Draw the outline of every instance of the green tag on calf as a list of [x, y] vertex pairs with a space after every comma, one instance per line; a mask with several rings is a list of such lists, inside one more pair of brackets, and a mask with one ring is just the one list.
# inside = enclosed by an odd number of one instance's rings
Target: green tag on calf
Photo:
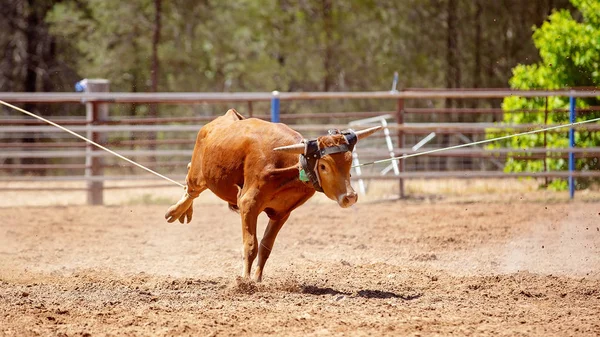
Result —
[[299, 169], [299, 177], [300, 181], [307, 182], [309, 181], [309, 179], [304, 170], [305, 169], [301, 169], [300, 171]]

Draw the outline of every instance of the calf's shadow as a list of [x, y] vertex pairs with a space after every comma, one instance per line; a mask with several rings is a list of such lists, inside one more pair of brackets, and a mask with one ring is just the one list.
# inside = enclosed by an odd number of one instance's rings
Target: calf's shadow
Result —
[[301, 288], [301, 293], [315, 295], [339, 295], [352, 296], [373, 299], [382, 299], [397, 298], [408, 301], [417, 299], [423, 296], [419, 293], [413, 294], [398, 294], [393, 292], [377, 290], [360, 290], [356, 293], [345, 292], [334, 289], [330, 287], [322, 287], [311, 285], [302, 285]]

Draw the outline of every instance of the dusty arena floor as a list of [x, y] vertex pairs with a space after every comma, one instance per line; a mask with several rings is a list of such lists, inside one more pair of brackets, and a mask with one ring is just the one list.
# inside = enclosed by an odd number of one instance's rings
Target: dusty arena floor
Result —
[[[265, 272], [265, 282], [258, 284], [237, 279], [241, 266], [241, 235], [238, 215], [228, 210], [224, 203], [197, 203], [192, 224], [167, 224], [162, 217], [168, 205], [0, 207], [0, 336], [127, 336], [150, 335], [165, 336], [278, 335], [312, 336], [317, 335], [545, 335], [600, 335], [600, 203], [592, 201], [528, 200], [517, 197], [488, 202], [449, 200], [419, 200], [359, 203], [350, 209], [341, 209], [332, 202], [312, 202], [298, 209], [281, 231]], [[261, 233], [267, 220], [261, 218]]]

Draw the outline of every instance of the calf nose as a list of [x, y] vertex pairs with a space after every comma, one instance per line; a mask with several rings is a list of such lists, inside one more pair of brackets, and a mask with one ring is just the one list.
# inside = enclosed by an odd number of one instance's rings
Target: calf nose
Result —
[[347, 194], [343, 197], [342, 203], [342, 207], [348, 207], [357, 202], [358, 196], [356, 192], [352, 191], [352, 192], [345, 193]]

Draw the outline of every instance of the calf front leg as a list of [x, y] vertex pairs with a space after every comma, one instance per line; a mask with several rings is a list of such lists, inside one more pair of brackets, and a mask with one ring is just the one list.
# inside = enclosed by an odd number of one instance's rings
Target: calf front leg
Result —
[[261, 282], [262, 280], [264, 267], [268, 258], [269, 258], [271, 252], [277, 235], [279, 231], [287, 220], [290, 214], [289, 213], [284, 216], [279, 218], [274, 219], [270, 219], [260, 244], [258, 252], [258, 264], [255, 275], [256, 282]]

